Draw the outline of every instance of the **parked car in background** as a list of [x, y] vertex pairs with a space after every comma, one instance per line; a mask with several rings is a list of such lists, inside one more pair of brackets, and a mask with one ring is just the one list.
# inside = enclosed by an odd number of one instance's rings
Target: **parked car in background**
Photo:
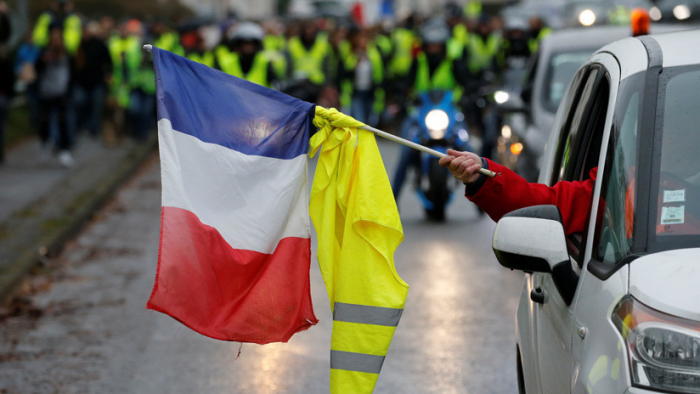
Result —
[[542, 40], [538, 53], [533, 56], [519, 97], [515, 97], [505, 107], [511, 114], [505, 116], [501, 130], [501, 136], [498, 141], [498, 161], [512, 169], [529, 181], [536, 181], [540, 167], [539, 161], [544, 149], [556, 112], [565, 90], [576, 71], [594, 51], [607, 44], [631, 35], [629, 28], [602, 26], [604, 27], [582, 28], [557, 31]]
[[502, 266], [527, 272], [516, 317], [517, 361], [520, 393], [629, 393], [700, 393], [700, 227], [700, 98], [700, 51], [687, 50], [700, 42], [700, 30], [623, 39], [600, 49], [578, 69], [562, 97], [543, 158], [539, 182], [552, 185], [560, 181], [594, 182], [590, 203], [579, 212], [587, 218], [584, 232], [565, 236], [560, 212], [554, 205], [525, 208], [506, 215], [497, 223], [492, 246]]

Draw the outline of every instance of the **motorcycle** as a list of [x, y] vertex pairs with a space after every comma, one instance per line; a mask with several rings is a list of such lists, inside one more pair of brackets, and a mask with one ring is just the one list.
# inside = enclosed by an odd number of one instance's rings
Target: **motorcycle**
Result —
[[[412, 141], [444, 153], [449, 149], [465, 151], [471, 151], [466, 123], [463, 115], [453, 103], [453, 91], [433, 90], [419, 95], [418, 104], [415, 108], [413, 116], [408, 119], [409, 135]], [[449, 174], [449, 170], [439, 165], [439, 159], [429, 154], [421, 152], [415, 152], [416, 156], [412, 162], [416, 174], [414, 182], [414, 189], [420, 200], [429, 219], [435, 221], [444, 221], [447, 206], [451, 203], [454, 189], [459, 186], [459, 182]]]

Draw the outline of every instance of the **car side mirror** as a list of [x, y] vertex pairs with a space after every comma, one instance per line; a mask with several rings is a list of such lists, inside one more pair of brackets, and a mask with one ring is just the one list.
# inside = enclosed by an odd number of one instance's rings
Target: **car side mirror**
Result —
[[493, 250], [500, 264], [506, 268], [520, 270], [528, 272], [540, 272], [552, 274], [554, 283], [568, 306], [572, 301], [578, 280], [578, 276], [573, 270], [567, 247], [565, 235], [560, 211], [555, 205], [542, 205], [519, 209], [508, 214], [501, 218], [496, 227], [493, 238]]

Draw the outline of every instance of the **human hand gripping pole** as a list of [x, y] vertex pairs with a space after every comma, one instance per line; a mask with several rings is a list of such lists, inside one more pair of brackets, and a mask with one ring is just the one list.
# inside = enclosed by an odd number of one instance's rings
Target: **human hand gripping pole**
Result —
[[[384, 138], [398, 143], [403, 145], [420, 151], [434, 156], [440, 158], [447, 156], [447, 155], [441, 152], [435, 150], [407, 140], [389, 133], [382, 131], [372, 127], [366, 125], [359, 128], [369, 131]], [[496, 173], [484, 168], [480, 168], [478, 172], [492, 178], [496, 176]]]
[[[369, 131], [379, 136], [392, 141], [411, 148], [434, 156], [440, 158], [447, 156], [446, 154], [402, 138], [378, 129], [365, 125], [357, 127]], [[480, 168], [478, 172], [492, 178], [496, 176], [496, 173], [484, 168]], [[149, 52], [152, 52], [152, 45], [148, 44], [143, 45], [143, 49]]]

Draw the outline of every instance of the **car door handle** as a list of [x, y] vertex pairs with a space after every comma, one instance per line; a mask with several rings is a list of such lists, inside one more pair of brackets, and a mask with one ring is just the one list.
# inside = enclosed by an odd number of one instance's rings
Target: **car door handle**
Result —
[[533, 302], [541, 304], [544, 304], [544, 298], [545, 300], [543, 289], [542, 291], [541, 287], [537, 286], [531, 290], [530, 297]]

